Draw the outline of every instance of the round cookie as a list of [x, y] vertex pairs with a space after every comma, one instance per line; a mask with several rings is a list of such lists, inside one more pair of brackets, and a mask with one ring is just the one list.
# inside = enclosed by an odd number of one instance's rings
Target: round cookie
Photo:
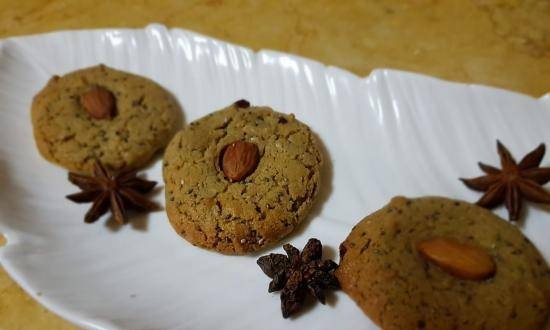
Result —
[[[240, 101], [226, 108], [208, 115], [192, 123], [173, 138], [165, 152], [163, 173], [165, 184], [167, 214], [175, 231], [194, 245], [228, 254], [243, 254], [258, 250], [279, 240], [290, 233], [308, 214], [319, 187], [322, 158], [313, 134], [307, 126], [295, 119], [294, 115], [278, 113], [267, 107], [250, 107], [247, 101]], [[227, 146], [236, 141], [246, 141], [256, 144], [259, 150], [260, 159], [255, 170], [242, 181], [230, 182], [219, 167], [220, 154]]]
[[[341, 246], [341, 260], [337, 275], [342, 288], [372, 320], [386, 330], [405, 330], [414, 329], [437, 330], [465, 329], [474, 330], [490, 329], [509, 330], [542, 330], [550, 314], [550, 271], [544, 259], [530, 242], [517, 228], [499, 218], [489, 211], [468, 203], [433, 197], [410, 199], [395, 196], [387, 206], [368, 216], [356, 225]], [[416, 249], [417, 243], [437, 237], [450, 237], [466, 244], [482, 248], [491, 256], [496, 265], [496, 274], [491, 278], [483, 281], [465, 280], [453, 276], [421, 257]]]
[[[61, 77], [55, 75], [40, 92], [34, 97], [31, 110], [34, 135], [38, 149], [46, 159], [75, 172], [92, 173], [93, 161], [98, 160], [104, 165], [114, 170], [125, 168], [137, 168], [148, 162], [156, 152], [164, 147], [179, 127], [181, 120], [181, 110], [177, 102], [170, 93], [154, 82], [146, 78], [110, 68], [103, 65], [99, 65], [69, 73]], [[107, 89], [115, 96], [116, 112], [111, 119], [94, 119], [85, 109], [79, 98], [87, 91], [98, 86]]]

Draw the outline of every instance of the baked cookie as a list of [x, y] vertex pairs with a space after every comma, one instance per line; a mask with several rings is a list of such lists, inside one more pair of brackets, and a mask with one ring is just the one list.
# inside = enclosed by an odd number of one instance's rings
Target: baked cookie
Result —
[[307, 126], [295, 119], [294, 115], [278, 113], [267, 107], [250, 107], [247, 101], [241, 100], [226, 108], [208, 115], [192, 123], [176, 135], [169, 144], [165, 152], [163, 173], [165, 184], [167, 215], [177, 233], [194, 245], [229, 254], [242, 254], [251, 252], [278, 241], [289, 233], [308, 215], [320, 184], [320, 171], [322, 160], [315, 138]]
[[[438, 330], [464, 329], [473, 330], [542, 330], [549, 316], [550, 300], [550, 271], [546, 262], [529, 240], [516, 228], [487, 210], [469, 203], [434, 197], [411, 199], [395, 196], [388, 205], [359, 222], [341, 246], [341, 259], [337, 274], [341, 286], [368, 316], [385, 330], [404, 330], [415, 329]], [[482, 251], [492, 260], [497, 272], [488, 272], [485, 279], [463, 279], [443, 264], [449, 262], [461, 267], [472, 260], [451, 257], [446, 259], [434, 251], [429, 252], [443, 263], [428, 261], [419, 247], [443, 238], [451, 239], [474, 250]], [[449, 254], [448, 246], [442, 249]]]
[[40, 92], [34, 97], [31, 110], [34, 135], [38, 149], [46, 159], [75, 172], [91, 173], [94, 161], [99, 160], [102, 164], [115, 170], [123, 168], [137, 168], [147, 163], [158, 150], [163, 148], [177, 130], [181, 122], [181, 110], [177, 102], [170, 93], [154, 82], [146, 78], [99, 65], [70, 73], [60, 77], [55, 75]]

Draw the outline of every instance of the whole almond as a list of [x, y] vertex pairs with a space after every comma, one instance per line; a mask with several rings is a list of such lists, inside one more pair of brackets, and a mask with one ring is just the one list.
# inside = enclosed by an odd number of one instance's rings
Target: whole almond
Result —
[[84, 93], [80, 95], [80, 103], [91, 117], [95, 119], [106, 119], [111, 118], [114, 116], [116, 109], [115, 98], [113, 94], [108, 90], [102, 87], [98, 86], [93, 86]]
[[487, 252], [480, 248], [472, 245], [462, 243], [450, 238], [435, 238], [421, 242], [417, 245], [417, 249], [420, 255], [446, 272], [460, 279], [477, 280], [483, 280], [492, 277], [496, 271], [495, 263]]
[[242, 180], [252, 173], [253, 173], [257, 166], [260, 158], [258, 147], [254, 143], [243, 141], [235, 141], [224, 148], [221, 163], [222, 161], [222, 170], [225, 176], [229, 181], [234, 182]]

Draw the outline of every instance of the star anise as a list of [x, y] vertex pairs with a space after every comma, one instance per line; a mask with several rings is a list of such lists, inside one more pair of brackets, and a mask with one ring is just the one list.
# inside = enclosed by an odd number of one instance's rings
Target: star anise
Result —
[[98, 162], [94, 164], [94, 176], [87, 176], [71, 172], [68, 176], [69, 181], [78, 186], [83, 191], [66, 196], [68, 199], [77, 203], [83, 203], [92, 202], [92, 205], [84, 217], [84, 221], [88, 223], [95, 222], [100, 216], [104, 214], [110, 209], [115, 221], [121, 224], [125, 223], [125, 216], [126, 210], [131, 209], [139, 211], [150, 211], [157, 209], [157, 205], [142, 196], [153, 189], [157, 182], [144, 180], [136, 176], [136, 170], [124, 170], [116, 174], [114, 174]]
[[328, 289], [339, 289], [339, 284], [337, 279], [334, 275], [334, 270], [339, 266], [331, 260], [322, 260], [322, 245], [319, 240], [312, 238], [307, 242], [301, 254], [294, 246], [286, 243], [283, 247], [288, 256], [281, 254], [271, 254], [258, 258], [257, 263], [265, 274], [274, 280], [270, 281], [268, 292], [272, 292], [282, 290], [280, 297], [281, 301], [282, 316], [286, 318], [299, 310], [302, 306], [308, 292], [323, 304], [325, 304], [325, 295], [323, 290]]
[[483, 191], [486, 193], [476, 202], [480, 206], [491, 209], [504, 202], [509, 214], [509, 218], [512, 222], [518, 220], [522, 206], [522, 199], [537, 203], [550, 203], [550, 193], [543, 189], [542, 185], [546, 184], [550, 179], [550, 167], [539, 167], [545, 153], [545, 145], [542, 143], [536, 148], [523, 157], [518, 164], [509, 151], [501, 142], [497, 140], [497, 148], [501, 163], [502, 169], [498, 169], [492, 166], [484, 164], [480, 162], [479, 166], [486, 175], [470, 179], [461, 179], [469, 188], [479, 191]]

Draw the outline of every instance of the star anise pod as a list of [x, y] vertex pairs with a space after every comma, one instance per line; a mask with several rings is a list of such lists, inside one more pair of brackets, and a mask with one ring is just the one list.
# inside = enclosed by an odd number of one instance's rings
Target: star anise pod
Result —
[[324, 305], [325, 303], [324, 289], [338, 289], [339, 285], [338, 281], [334, 274], [334, 270], [339, 266], [331, 260], [322, 260], [322, 245], [319, 240], [312, 238], [307, 242], [301, 254], [294, 246], [286, 243], [283, 247], [288, 256], [281, 254], [271, 254], [258, 258], [257, 263], [265, 274], [273, 279], [269, 285], [268, 292], [272, 292], [282, 290], [280, 297], [281, 301], [282, 317], [287, 318], [301, 308], [308, 292]]
[[501, 142], [497, 140], [497, 148], [501, 163], [502, 169], [498, 169], [492, 166], [484, 164], [480, 162], [479, 166], [486, 175], [470, 179], [461, 179], [468, 187], [474, 190], [486, 192], [476, 203], [483, 207], [491, 209], [504, 202], [509, 214], [509, 218], [512, 222], [518, 220], [522, 206], [522, 199], [537, 203], [550, 203], [550, 193], [543, 189], [542, 185], [546, 184], [550, 179], [550, 167], [539, 167], [545, 153], [545, 145], [542, 143], [536, 148], [523, 157], [519, 163], [517, 163], [507, 148]]
[[94, 163], [94, 172], [93, 176], [87, 176], [71, 172], [68, 176], [69, 181], [78, 186], [83, 191], [66, 196], [68, 199], [77, 203], [85, 203], [92, 202], [92, 205], [84, 217], [84, 221], [88, 223], [95, 222], [100, 216], [104, 214], [110, 209], [115, 220], [120, 224], [125, 223], [125, 216], [126, 210], [131, 209], [139, 211], [150, 211], [157, 209], [157, 205], [142, 195], [151, 191], [157, 183], [143, 179], [136, 176], [136, 170], [124, 170], [116, 174], [114, 174], [98, 162]]

